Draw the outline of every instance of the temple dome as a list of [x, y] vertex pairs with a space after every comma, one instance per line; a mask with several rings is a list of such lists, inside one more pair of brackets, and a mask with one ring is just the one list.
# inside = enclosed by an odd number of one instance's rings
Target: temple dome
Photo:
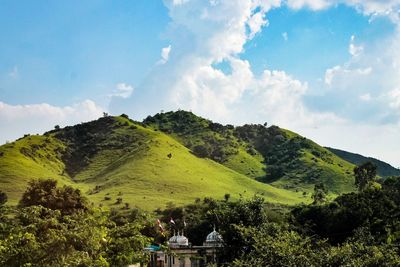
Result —
[[221, 235], [214, 229], [210, 234], [208, 234], [204, 243], [205, 246], [222, 246], [223, 240]]
[[183, 235], [177, 237], [177, 242], [179, 246], [187, 246], [189, 245], [189, 241], [188, 238]]
[[177, 248], [183, 246], [189, 246], [189, 242], [188, 238], [183, 235], [183, 233], [181, 236], [178, 230], [178, 235], [175, 235], [170, 238], [168, 244], [169, 242], [169, 246], [173, 248]]
[[214, 230], [214, 231], [207, 235], [206, 242], [223, 242], [222, 237], [218, 232]]
[[177, 243], [177, 238], [179, 237], [174, 234], [174, 236], [172, 236], [169, 240], [169, 244], [173, 244]]

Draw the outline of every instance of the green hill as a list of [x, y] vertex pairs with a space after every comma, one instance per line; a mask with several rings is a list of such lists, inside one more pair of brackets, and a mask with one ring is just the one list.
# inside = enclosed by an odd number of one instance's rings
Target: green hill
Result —
[[144, 124], [152, 128], [169, 134], [193, 151], [196, 156], [211, 159], [242, 174], [268, 184], [298, 192], [303, 191], [310, 192], [313, 188], [315, 183], [324, 182], [331, 192], [337, 194], [354, 190], [352, 172], [354, 165], [340, 158], [328, 150], [309, 140], [294, 133], [276, 126], [267, 127], [263, 125], [247, 125], [236, 127], [229, 125], [222, 125], [197, 116], [190, 112], [181, 111], [156, 114], [145, 118]]
[[[69, 184], [81, 189], [94, 203], [112, 207], [123, 208], [126, 202], [131, 206], [137, 206], [147, 209], [163, 208], [168, 201], [180, 204], [192, 202], [197, 198], [208, 197], [222, 198], [227, 192], [234, 198], [241, 196], [251, 196], [256, 193], [263, 195], [269, 201], [290, 204], [309, 200], [300, 194], [261, 183], [243, 174], [247, 170], [239, 172], [208, 158], [200, 158], [179, 142], [179, 140], [145, 124], [134, 122], [125, 116], [118, 117], [105, 117], [98, 120], [48, 132], [43, 135], [28, 136], [0, 147], [0, 187], [7, 192], [12, 203], [16, 203], [31, 178], [54, 178], [62, 184]], [[255, 156], [248, 159], [248, 165], [258, 171], [261, 165]], [[234, 157], [231, 157], [231, 165], [234, 165]]]
[[373, 163], [377, 166], [377, 174], [382, 177], [395, 176], [400, 176], [400, 169], [398, 169], [385, 162], [382, 161], [371, 157], [366, 157], [359, 154], [348, 152], [346, 151], [328, 147], [326, 148], [331, 151], [333, 153], [349, 162], [350, 162], [356, 165], [359, 165], [369, 161]]

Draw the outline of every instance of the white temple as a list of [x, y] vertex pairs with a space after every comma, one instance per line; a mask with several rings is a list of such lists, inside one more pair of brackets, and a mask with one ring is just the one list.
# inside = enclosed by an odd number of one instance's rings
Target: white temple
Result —
[[217, 253], [222, 248], [224, 243], [221, 235], [214, 229], [212, 232], [208, 234], [202, 246], [192, 246], [188, 239], [183, 232], [178, 231], [178, 234], [175, 233], [168, 241], [169, 251], [152, 251], [150, 255], [150, 262], [148, 267], [205, 267], [209, 263], [215, 263], [217, 259]]

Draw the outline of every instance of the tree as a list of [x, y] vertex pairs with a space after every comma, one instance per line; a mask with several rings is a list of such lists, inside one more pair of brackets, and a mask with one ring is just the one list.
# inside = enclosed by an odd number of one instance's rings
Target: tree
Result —
[[229, 200], [231, 196], [229, 193], [226, 193], [224, 196], [225, 201], [229, 201]]
[[201, 158], [209, 157], [211, 152], [209, 147], [205, 144], [203, 145], [196, 145], [193, 149], [193, 153], [197, 156]]
[[369, 187], [374, 181], [376, 177], [377, 169], [376, 165], [371, 162], [367, 162], [363, 164], [355, 167], [353, 171], [354, 171], [355, 180], [355, 184], [358, 188], [359, 191], [362, 191]]
[[6, 193], [0, 190], [0, 207], [2, 206], [7, 202], [8, 198]]
[[0, 266], [100, 266], [109, 266], [103, 256], [105, 249], [105, 243], [108, 239], [107, 234], [106, 221], [107, 217], [103, 214], [97, 211], [89, 212], [80, 212], [70, 215], [62, 215], [59, 210], [53, 210], [40, 206], [32, 206], [24, 208], [18, 208], [13, 223], [13, 227], [7, 234], [4, 239], [0, 238]]
[[326, 201], [326, 196], [328, 192], [328, 191], [324, 184], [322, 183], [315, 184], [314, 191], [312, 195], [313, 203], [314, 204], [320, 204]]
[[60, 210], [64, 214], [71, 214], [79, 210], [87, 210], [87, 203], [86, 199], [82, 196], [80, 190], [72, 188], [71, 186], [64, 186], [61, 188], [57, 188], [57, 181], [52, 179], [31, 180], [28, 184], [28, 188], [24, 193], [19, 203], [19, 207], [26, 207], [40, 205], [47, 208], [54, 210]]

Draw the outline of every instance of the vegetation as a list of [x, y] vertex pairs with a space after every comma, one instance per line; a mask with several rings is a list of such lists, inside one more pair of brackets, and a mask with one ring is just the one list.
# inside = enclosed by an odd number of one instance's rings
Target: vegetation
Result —
[[[400, 241], [400, 220], [398, 215], [400, 210], [400, 177], [388, 179], [383, 183], [381, 188], [372, 188], [356, 193], [344, 194], [333, 201], [318, 205], [304, 205], [293, 208], [265, 203], [263, 199], [258, 197], [249, 200], [241, 199], [237, 201], [205, 199], [184, 207], [170, 207], [159, 212], [159, 216], [166, 222], [173, 216], [178, 228], [183, 227], [183, 221], [187, 222], [186, 234], [195, 245], [200, 245], [209, 231], [216, 225], [224, 240], [224, 247], [218, 254], [219, 264], [230, 266], [398, 266], [400, 262], [400, 252], [398, 248]], [[171, 231], [177, 226], [171, 224]], [[316, 188], [321, 189], [320, 184]]]
[[[192, 203], [196, 197], [222, 197], [228, 191], [235, 200], [241, 195], [248, 196], [258, 193], [273, 202], [289, 203], [308, 202], [308, 198], [299, 193], [276, 188], [256, 181], [252, 178], [207, 158], [199, 158], [174, 138], [158, 130], [143, 126], [124, 116], [116, 117], [106, 116], [98, 120], [48, 132], [43, 136], [28, 136], [9, 144], [0, 147], [0, 152], [4, 153], [0, 160], [0, 186], [8, 194], [11, 204], [17, 204], [30, 179], [53, 178], [61, 185], [73, 186], [80, 189], [90, 202], [100, 205], [124, 210], [127, 202], [131, 207], [139, 206], [144, 209], [151, 210], [162, 207], [171, 200], [177, 204]], [[262, 165], [259, 161], [252, 158], [252, 162]], [[122, 198], [118, 192], [123, 192]], [[238, 161], [235, 165], [243, 164]], [[122, 201], [117, 200], [121, 197]]]
[[356, 165], [360, 165], [367, 162], [370, 162], [377, 166], [377, 175], [382, 176], [380, 177], [400, 176], [400, 169], [394, 167], [387, 163], [377, 159], [369, 157], [367, 157], [357, 154], [337, 149], [327, 147], [327, 149], [339, 157], [351, 163]]
[[367, 162], [363, 164], [354, 168], [355, 184], [357, 186], [359, 191], [365, 190], [371, 186], [375, 179], [377, 171], [376, 172], [377, 167], [372, 163], [371, 162]]
[[242, 174], [272, 185], [294, 191], [302, 191], [311, 192], [315, 183], [322, 182], [334, 193], [349, 192], [353, 190], [352, 170], [354, 166], [348, 162], [341, 159], [326, 149], [305, 138], [276, 126], [258, 125], [247, 125], [236, 127], [229, 125], [222, 125], [199, 117], [190, 112], [182, 111], [161, 113], [145, 118], [144, 124], [157, 130], [162, 131], [171, 135], [190, 149], [197, 156], [203, 158], [209, 158], [222, 164]]
[[[32, 181], [20, 202], [20, 206], [15, 210], [1, 206], [0, 227], [0, 266], [125, 266], [130, 263], [144, 261], [143, 248], [151, 240], [145, 236], [141, 232], [149, 223], [147, 218], [142, 216], [127, 216], [125, 220], [120, 220], [116, 222], [110, 214], [104, 211], [87, 207], [83, 208], [58, 207], [60, 195], [66, 200], [75, 203], [76, 199], [83, 203], [86, 202], [80, 196], [80, 192], [67, 187], [61, 188], [55, 187], [56, 181], [52, 180], [45, 180], [41, 181]], [[42, 198], [29, 199], [29, 196], [33, 196], [38, 191]]]
[[[381, 186], [368, 186], [359, 191], [341, 195], [332, 201], [325, 200], [326, 189], [323, 184], [315, 184], [314, 203], [308, 205], [288, 206], [266, 202], [265, 198], [256, 195], [251, 198], [232, 199], [228, 192], [219, 200], [211, 198], [196, 199], [193, 203], [180, 206], [169, 203], [165, 209], [158, 209], [153, 217], [135, 208], [131, 210], [128, 205], [122, 210], [112, 209], [108, 211], [92, 207], [79, 191], [68, 186], [58, 187], [56, 180], [31, 180], [16, 209], [12, 209], [6, 204], [7, 195], [0, 192], [3, 200], [0, 205], [0, 266], [125, 266], [131, 263], [139, 262], [146, 263], [149, 254], [143, 253], [143, 248], [151, 244], [164, 244], [175, 230], [183, 229], [193, 245], [201, 245], [205, 237], [215, 227], [222, 236], [224, 246], [216, 250], [218, 266], [399, 266], [400, 262], [400, 177], [392, 177], [384, 180], [379, 180]], [[167, 227], [164, 232], [160, 232], [155, 224], [156, 218]], [[373, 165], [365, 164], [354, 169], [361, 170], [369, 166], [373, 169]], [[60, 198], [67, 203], [59, 206]], [[121, 201], [125, 193], [119, 192]], [[172, 217], [175, 223], [170, 223]], [[356, 170], [354, 180], [358, 174]], [[371, 176], [370, 181], [376, 178]]]

